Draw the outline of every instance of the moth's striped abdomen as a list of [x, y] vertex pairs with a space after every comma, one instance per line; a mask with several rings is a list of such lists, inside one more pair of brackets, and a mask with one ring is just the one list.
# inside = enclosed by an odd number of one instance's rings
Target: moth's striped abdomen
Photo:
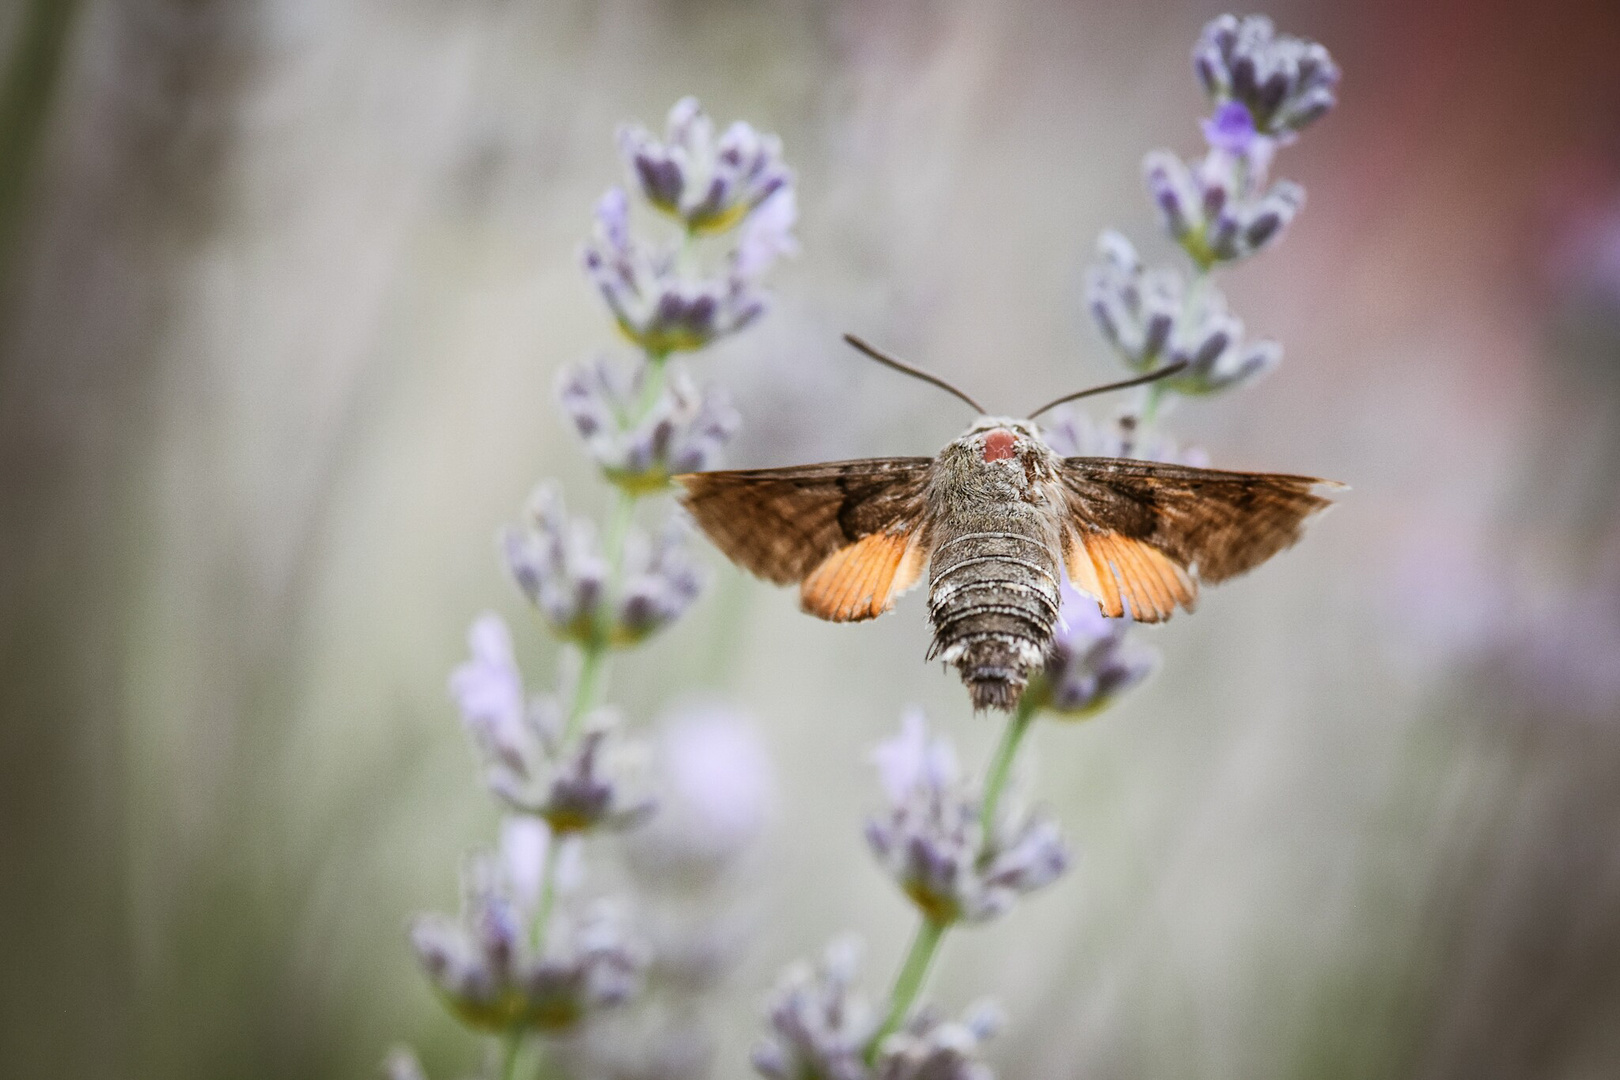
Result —
[[943, 537], [932, 557], [929, 608], [934, 637], [930, 656], [955, 665], [968, 686], [976, 708], [1013, 709], [1021, 695], [1031, 671], [1044, 661], [1059, 606], [1059, 574], [1052, 546], [1035, 521], [1019, 521], [1017, 515], [1007, 515], [1011, 519], [995, 531], [966, 531]]

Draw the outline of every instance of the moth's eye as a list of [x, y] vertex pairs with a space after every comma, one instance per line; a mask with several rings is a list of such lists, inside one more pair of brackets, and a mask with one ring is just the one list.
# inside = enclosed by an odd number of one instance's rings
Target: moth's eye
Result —
[[1015, 455], [1016, 436], [1008, 430], [998, 428], [988, 433], [985, 439], [983, 447], [983, 460], [987, 462], [1010, 459]]

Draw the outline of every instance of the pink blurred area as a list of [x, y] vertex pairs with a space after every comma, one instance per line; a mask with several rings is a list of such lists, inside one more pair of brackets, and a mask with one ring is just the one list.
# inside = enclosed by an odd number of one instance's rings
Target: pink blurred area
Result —
[[[944, 397], [865, 363], [838, 343], [846, 329], [874, 338], [1011, 411], [1120, 374], [1085, 321], [1078, 284], [1099, 230], [1114, 226], [1167, 260], [1139, 180], [1143, 152], [1196, 149], [1202, 102], [1187, 58], [1210, 4], [699, 2], [30, 0], [0, 15], [0, 698], [0, 1074], [169, 1077], [366, 1075], [394, 1039], [417, 1040], [439, 1076], [471, 1053], [413, 971], [401, 928], [412, 910], [453, 906], [457, 857], [492, 829], [443, 687], [474, 612], [519, 609], [490, 543], [538, 478], [556, 474], [586, 508], [594, 489], [551, 397], [559, 365], [615, 345], [576, 261], [595, 197], [620, 176], [612, 129], [696, 93], [715, 115], [780, 133], [799, 176], [801, 255], [776, 279], [777, 309], [696, 366], [730, 387], [746, 426], [729, 459], [738, 466], [934, 451], [972, 419]], [[1620, 1072], [1620, 156], [1620, 9], [1612, 3], [1385, 3], [1291, 2], [1270, 11], [1284, 29], [1324, 41], [1344, 68], [1340, 107], [1277, 160], [1310, 194], [1286, 240], [1222, 282], [1252, 332], [1284, 343], [1283, 366], [1255, 389], [1175, 410], [1165, 423], [1221, 466], [1315, 473], [1352, 486], [1302, 546], [1153, 636], [1165, 669], [1104, 721], [1045, 730], [1031, 784], [1062, 816], [1081, 854], [1078, 871], [1021, 917], [953, 941], [936, 988], [952, 1009], [988, 993], [1012, 1018], [991, 1056], [1003, 1076], [1601, 1077]], [[924, 654], [921, 604], [863, 627], [825, 627], [716, 560], [716, 586], [682, 634], [648, 647], [616, 692], [634, 719], [690, 694], [722, 696], [757, 723], [779, 772], [759, 938], [727, 1008], [725, 1075], [742, 1075], [761, 993], [782, 965], [851, 927], [868, 937], [876, 980], [903, 948], [908, 917], [859, 847], [860, 818], [878, 796], [866, 752], [914, 701], [975, 750], [992, 737]], [[540, 672], [552, 654], [532, 635], [519, 655]]]

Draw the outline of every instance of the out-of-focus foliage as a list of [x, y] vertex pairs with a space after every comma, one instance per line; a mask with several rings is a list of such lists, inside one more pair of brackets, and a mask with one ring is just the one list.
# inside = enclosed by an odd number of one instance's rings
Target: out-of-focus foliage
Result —
[[[1200, 87], [1175, 72], [1211, 9], [1080, 4], [186, 2], [27, 2], [0, 11], [0, 243], [0, 726], [0, 1073], [168, 1078], [362, 1076], [406, 1033], [436, 1076], [454, 1075], [476, 1052], [417, 975], [403, 935], [410, 911], [456, 909], [456, 862], [495, 828], [443, 683], [471, 615], [508, 591], [492, 537], [540, 475], [582, 475], [574, 426], [551, 407], [559, 373], [602, 345], [600, 297], [578, 271], [578, 240], [604, 184], [622, 179], [611, 132], [687, 93], [781, 135], [798, 172], [799, 259], [775, 271], [773, 315], [714, 345], [712, 370], [745, 422], [727, 457], [739, 466], [935, 451], [967, 421], [949, 402], [846, 354], [837, 333], [864, 331], [1012, 412], [1118, 372], [1085, 324], [1082, 270], [1104, 225], [1152, 234], [1136, 162], [1144, 145], [1195, 146]], [[1040, 787], [1079, 853], [1075, 871], [1021, 902], [1019, 918], [960, 933], [931, 992], [961, 1017], [980, 988], [995, 986], [1008, 1020], [983, 1054], [1004, 1076], [1602, 1077], [1620, 1064], [1620, 873], [1620, 504], [1615, 259], [1620, 18], [1608, 3], [1555, 0], [1529, 15], [1489, 5], [1289, 5], [1279, 22], [1330, 44], [1356, 88], [1288, 165], [1312, 194], [1280, 257], [1236, 265], [1222, 284], [1253, 335], [1288, 342], [1289, 364], [1219, 408], [1184, 402], [1174, 425], [1219, 467], [1288, 469], [1347, 480], [1354, 489], [1303, 546], [1145, 639], [1166, 658], [1158, 676], [1098, 721], [1040, 732]], [[714, 1008], [726, 1074], [739, 1074], [776, 970], [851, 924], [867, 930], [870, 970], [891, 971], [912, 917], [861, 850], [851, 808], [875, 799], [858, 759], [911, 701], [980, 757], [993, 732], [962, 714], [959, 687], [927, 664], [920, 604], [863, 627], [830, 627], [799, 616], [793, 600], [719, 565], [679, 636], [652, 640], [616, 695], [630, 717], [646, 717], [678, 687], [722, 692], [764, 723], [783, 784], [751, 948]], [[566, 490], [568, 506], [598, 512], [596, 486]]]

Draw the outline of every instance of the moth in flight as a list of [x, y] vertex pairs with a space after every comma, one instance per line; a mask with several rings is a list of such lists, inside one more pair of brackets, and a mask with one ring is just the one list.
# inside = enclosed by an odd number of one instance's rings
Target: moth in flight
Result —
[[977, 709], [1013, 709], [1034, 669], [1043, 664], [1059, 609], [1060, 572], [1096, 599], [1104, 616], [1148, 622], [1167, 620], [1178, 606], [1193, 611], [1200, 583], [1215, 584], [1249, 570], [1299, 540], [1305, 520], [1330, 504], [1317, 490], [1338, 485], [1310, 477], [1215, 470], [1123, 458], [1058, 456], [1045, 442], [1033, 417], [1064, 401], [1164, 378], [1182, 365], [1057, 399], [1023, 419], [993, 417], [963, 392], [846, 334], [846, 341], [875, 359], [954, 393], [981, 414], [976, 423], [934, 457], [875, 458], [784, 468], [683, 473], [681, 500], [705, 534], [738, 566], [777, 584], [798, 584], [804, 611], [838, 623], [880, 616], [929, 571], [929, 619], [934, 639], [928, 656], [956, 666]]

